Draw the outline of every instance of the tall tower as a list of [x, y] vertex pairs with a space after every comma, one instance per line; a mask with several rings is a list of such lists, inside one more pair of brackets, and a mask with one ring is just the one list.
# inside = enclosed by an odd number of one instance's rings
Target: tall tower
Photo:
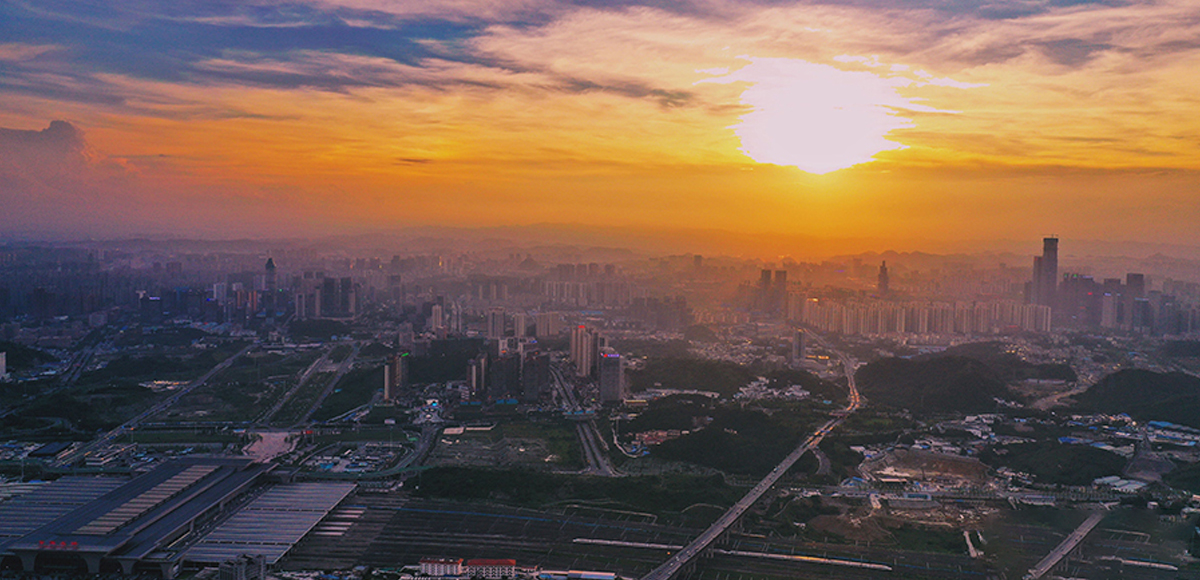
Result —
[[879, 267], [877, 283], [877, 291], [880, 296], [883, 297], [888, 295], [890, 288], [889, 272], [885, 261], [883, 261]]
[[272, 258], [270, 256], [265, 265], [265, 274], [264, 278], [265, 286], [263, 301], [266, 318], [269, 320], [273, 320], [276, 310], [277, 280], [276, 266]]
[[1032, 281], [1030, 285], [1030, 302], [1039, 305], [1050, 306], [1053, 310], [1057, 305], [1058, 255], [1058, 237], [1044, 237], [1042, 255], [1034, 258]]
[[1043, 240], [1043, 253], [1041, 262], [1042, 272], [1040, 279], [1042, 286], [1041, 295], [1042, 299], [1040, 303], [1053, 308], [1057, 306], [1058, 252], [1058, 237], [1048, 237]]

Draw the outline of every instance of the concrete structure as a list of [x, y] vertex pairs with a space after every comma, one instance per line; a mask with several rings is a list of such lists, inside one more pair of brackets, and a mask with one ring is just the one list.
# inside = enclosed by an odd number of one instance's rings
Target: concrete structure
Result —
[[528, 315], [524, 312], [518, 312], [513, 315], [513, 320], [514, 336], [520, 338], [529, 336], [528, 331]]
[[562, 324], [561, 315], [556, 312], [539, 312], [535, 318], [535, 336], [538, 338], [545, 338], [555, 336], [560, 333]]
[[806, 356], [806, 337], [804, 329], [797, 329], [794, 334], [793, 338], [790, 361], [793, 366], [798, 366], [802, 364]]
[[420, 560], [420, 572], [422, 575], [443, 577], [446, 576], [459, 576], [463, 574], [463, 560], [460, 558], [424, 558]]
[[583, 325], [579, 325], [572, 330], [570, 342], [570, 361], [575, 365], [576, 375], [582, 377], [591, 376], [597, 361], [599, 336], [595, 331]]
[[1058, 237], [1048, 237], [1043, 239], [1043, 255], [1034, 258], [1031, 294], [1031, 303], [1046, 306], [1053, 308], [1057, 307], [1058, 263]]
[[622, 356], [611, 349], [606, 349], [610, 352], [605, 352], [600, 355], [597, 367], [600, 399], [602, 403], [621, 403], [626, 397], [625, 381], [624, 360]]
[[467, 561], [464, 566], [465, 572], [470, 578], [485, 578], [491, 580], [497, 580], [503, 578], [511, 578], [515, 577], [516, 569], [516, 561], [511, 559], [473, 559]]
[[266, 560], [263, 556], [244, 554], [221, 563], [218, 569], [218, 580], [266, 580]]
[[[48, 567], [76, 566], [90, 574], [118, 571], [126, 575], [151, 570], [169, 579], [177, 572], [181, 555], [171, 549], [172, 545], [192, 532], [196, 526], [222, 515], [227, 504], [259, 482], [271, 467], [239, 458], [187, 458], [164, 464], [64, 513], [56, 513], [54, 519], [13, 539], [0, 542], [0, 554], [17, 556], [24, 571], [33, 572]], [[0, 529], [0, 540], [6, 534]]]
[[387, 357], [384, 372], [383, 398], [388, 401], [394, 401], [404, 393], [409, 383], [409, 361], [410, 355], [407, 351]]
[[858, 363], [844, 355], [840, 356], [846, 374], [849, 392], [849, 406], [836, 414], [834, 418], [821, 425], [811, 436], [806, 439], [744, 496], [732, 506], [703, 532], [680, 550], [674, 551], [665, 562], [644, 576], [641, 580], [672, 580], [688, 570], [695, 559], [711, 550], [716, 542], [739, 521], [742, 516], [771, 489], [804, 454], [817, 447], [826, 435], [838, 426], [861, 406], [861, 398], [858, 392], [854, 375]]
[[488, 339], [497, 340], [504, 337], [506, 329], [505, 310], [497, 307], [489, 310], [487, 317], [487, 332], [486, 336]]

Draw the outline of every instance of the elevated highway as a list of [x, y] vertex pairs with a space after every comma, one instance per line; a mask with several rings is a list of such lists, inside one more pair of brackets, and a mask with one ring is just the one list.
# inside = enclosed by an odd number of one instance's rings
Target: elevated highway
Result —
[[818, 428], [743, 497], [716, 520], [712, 525], [683, 548], [673, 553], [669, 559], [646, 575], [641, 580], [672, 580], [686, 570], [695, 558], [705, 553], [757, 502], [762, 498], [803, 455], [817, 447], [826, 435], [838, 426], [861, 405], [861, 398], [858, 392], [854, 376], [858, 362], [841, 353], [840, 356], [847, 379], [849, 392], [848, 396], [849, 404], [844, 410]]

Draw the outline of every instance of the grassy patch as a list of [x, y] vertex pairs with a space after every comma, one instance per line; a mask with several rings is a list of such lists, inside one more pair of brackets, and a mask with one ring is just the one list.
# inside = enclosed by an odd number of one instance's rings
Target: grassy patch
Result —
[[383, 366], [351, 370], [346, 374], [312, 417], [316, 421], [324, 421], [338, 416], [360, 406], [370, 402], [376, 391], [381, 390], [383, 385]]

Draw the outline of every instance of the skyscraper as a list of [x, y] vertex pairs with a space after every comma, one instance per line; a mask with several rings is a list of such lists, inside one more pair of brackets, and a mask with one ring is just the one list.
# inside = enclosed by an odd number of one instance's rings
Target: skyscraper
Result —
[[1049, 306], [1054, 309], [1057, 305], [1058, 269], [1058, 237], [1048, 237], [1043, 239], [1043, 252], [1042, 256], [1034, 258], [1033, 277], [1030, 295], [1031, 302], [1035, 304]]
[[885, 261], [883, 261], [879, 267], [877, 283], [877, 291], [879, 296], [883, 297], [888, 295], [890, 288], [890, 283], [889, 272]]
[[496, 307], [491, 309], [488, 314], [487, 325], [487, 339], [498, 339], [504, 337], [505, 333], [505, 312], [503, 308]]
[[265, 283], [263, 301], [265, 316], [269, 321], [273, 319], [276, 312], [277, 282], [277, 277], [276, 266], [272, 258], [269, 257], [264, 267], [265, 271], [264, 279]]
[[791, 355], [791, 364], [798, 367], [803, 361], [806, 355], [806, 337], [804, 329], [797, 329], [794, 334]]

